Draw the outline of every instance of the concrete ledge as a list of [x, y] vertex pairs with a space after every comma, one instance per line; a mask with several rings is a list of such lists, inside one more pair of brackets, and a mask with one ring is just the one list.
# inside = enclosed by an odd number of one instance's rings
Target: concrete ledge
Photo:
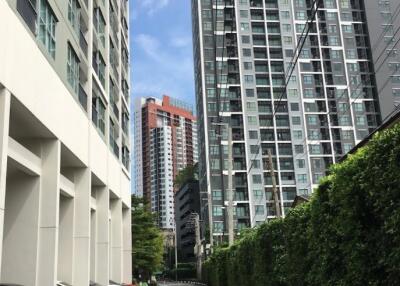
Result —
[[32, 176], [40, 176], [42, 171], [41, 164], [41, 159], [19, 143], [15, 140], [9, 136], [8, 149], [8, 156], [16, 165], [20, 170]]
[[60, 189], [62, 194], [67, 197], [72, 198], [75, 196], [75, 184], [61, 174], [60, 175]]

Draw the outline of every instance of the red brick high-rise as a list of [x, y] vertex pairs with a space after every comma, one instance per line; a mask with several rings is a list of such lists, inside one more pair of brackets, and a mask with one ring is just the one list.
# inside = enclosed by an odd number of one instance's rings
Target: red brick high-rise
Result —
[[192, 107], [183, 102], [164, 95], [162, 100], [154, 98], [141, 98], [137, 100], [135, 108], [135, 160], [136, 166], [135, 175], [135, 192], [145, 198], [150, 204], [152, 211], [158, 214], [158, 218], [159, 226], [164, 229], [173, 229], [174, 207], [174, 180], [179, 171], [190, 165], [194, 165], [197, 160], [197, 131], [196, 118], [193, 113]]

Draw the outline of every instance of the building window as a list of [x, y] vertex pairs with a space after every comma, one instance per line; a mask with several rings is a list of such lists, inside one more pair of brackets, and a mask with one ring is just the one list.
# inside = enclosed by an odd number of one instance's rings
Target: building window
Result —
[[398, 97], [400, 97], [400, 89], [393, 89], [392, 92], [393, 92], [393, 96]]
[[247, 109], [247, 111], [256, 111], [256, 103], [254, 102], [248, 102], [246, 103]]
[[248, 124], [251, 125], [256, 125], [257, 123], [257, 117], [255, 116], [248, 116]]
[[211, 88], [208, 88], [207, 91], [207, 97], [210, 98], [214, 98], [215, 96], [215, 89]]
[[258, 131], [252, 130], [250, 130], [249, 133], [249, 138], [252, 139], [258, 139]]
[[244, 62], [244, 69], [247, 70], [252, 70], [252, 62]]
[[215, 83], [214, 79], [215, 79], [214, 75], [206, 75], [206, 84], [213, 84]]
[[260, 169], [260, 161], [258, 160], [252, 160], [252, 167], [255, 169]]
[[254, 199], [257, 200], [262, 200], [263, 196], [263, 191], [258, 189], [254, 190], [253, 189]]
[[321, 152], [320, 145], [314, 144], [310, 144], [309, 147], [309, 151], [310, 151], [309, 153], [313, 155], [317, 155], [321, 154]]
[[262, 179], [261, 175], [257, 174], [256, 175], [252, 175], [253, 184], [262, 184]]
[[220, 190], [215, 190], [212, 192], [212, 196], [213, 200], [222, 200], [222, 191]]
[[293, 116], [292, 119], [292, 124], [295, 125], [301, 125], [301, 120], [299, 116]]
[[302, 131], [300, 130], [295, 130], [294, 132], [293, 130], [293, 135], [294, 139], [302, 139]]
[[68, 0], [68, 19], [75, 31], [78, 31], [80, 18], [79, 15], [79, 5], [77, 1], [78, 0]]
[[265, 211], [264, 210], [264, 206], [262, 205], [256, 205], [255, 208], [255, 214], [258, 215], [264, 215]]
[[213, 216], [222, 216], [223, 214], [223, 210], [221, 206], [213, 206]]
[[302, 154], [304, 153], [304, 149], [303, 145], [296, 145], [294, 146], [295, 148], [295, 154]]
[[241, 31], [249, 31], [249, 24], [247, 23], [241, 23]]
[[240, 10], [240, 17], [243, 18], [248, 18], [248, 11], [246, 10]]
[[76, 94], [78, 93], [79, 89], [79, 59], [77, 55], [70, 44], [68, 42], [67, 62], [67, 79], [69, 83], [73, 89]]
[[251, 49], [245, 48], [243, 50], [243, 56], [246, 57], [251, 57]]
[[38, 38], [46, 48], [49, 53], [54, 60], [55, 57], [56, 47], [56, 43], [55, 32], [57, 20], [50, 6], [46, 0], [41, 0], [40, 2], [39, 23], [39, 27]]
[[246, 89], [246, 96], [249, 97], [254, 97], [254, 93], [255, 95], [254, 90], [255, 89]]
[[305, 160], [303, 159], [297, 159], [296, 162], [298, 168], [305, 168]]
[[253, 75], [245, 75], [245, 82], [248, 83], [253, 83], [254, 82], [254, 78]]
[[307, 175], [305, 174], [299, 174], [298, 173], [297, 178], [298, 183], [307, 183]]
[[291, 112], [292, 111], [299, 111], [299, 104], [297, 103], [290, 103]]
[[216, 233], [222, 233], [223, 231], [223, 222], [213, 222], [213, 232]]

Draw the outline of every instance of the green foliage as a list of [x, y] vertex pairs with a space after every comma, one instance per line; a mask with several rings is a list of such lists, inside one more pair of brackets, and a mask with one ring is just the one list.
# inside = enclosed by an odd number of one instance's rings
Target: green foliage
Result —
[[148, 211], [143, 203], [143, 199], [137, 197], [132, 195], [131, 199], [132, 205], [132, 237], [133, 247], [132, 260], [135, 273], [139, 273], [148, 278], [151, 274], [151, 273], [157, 270], [161, 267], [163, 258], [163, 236], [160, 230], [156, 227], [154, 215]]
[[285, 219], [272, 221], [246, 234], [230, 248], [218, 249], [204, 265], [204, 279], [212, 286], [254, 285], [263, 286], [318, 286], [322, 285], [381, 286], [400, 285], [400, 124], [390, 129], [379, 133], [364, 147], [345, 161], [332, 167], [330, 175], [322, 181], [310, 203], [304, 204], [290, 211]]
[[188, 166], [180, 171], [177, 175], [174, 181], [174, 185], [179, 189], [189, 180], [194, 179], [197, 177], [197, 165], [188, 165]]
[[177, 276], [178, 280], [195, 280], [197, 275], [195, 265], [190, 263], [178, 263], [178, 270], [174, 269], [166, 271], [166, 276], [171, 279], [175, 281], [176, 273], [177, 272], [179, 272]]

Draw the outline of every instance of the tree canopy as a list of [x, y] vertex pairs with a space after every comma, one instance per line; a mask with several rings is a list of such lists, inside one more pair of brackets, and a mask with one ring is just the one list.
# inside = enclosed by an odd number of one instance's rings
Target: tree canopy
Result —
[[197, 172], [198, 174], [197, 168], [197, 164], [195, 165], [189, 165], [185, 168], [180, 171], [177, 175], [174, 181], [174, 184], [178, 189], [182, 187], [188, 180], [197, 178]]
[[323, 179], [310, 202], [302, 205], [290, 211], [286, 218], [273, 220], [251, 231], [231, 247], [216, 250], [204, 266], [205, 279], [210, 286], [252, 285], [259, 286], [318, 286], [322, 285], [383, 286], [400, 285], [400, 124], [393, 128], [377, 133], [367, 145], [348, 157], [345, 161], [332, 167], [329, 176]]
[[131, 199], [132, 205], [132, 247], [133, 249], [132, 258], [135, 275], [141, 274], [145, 277], [149, 277], [154, 271], [158, 270], [162, 266], [163, 256], [163, 236], [160, 230], [156, 227], [155, 220], [155, 216], [150, 212], [146, 208], [142, 198], [132, 195]]

